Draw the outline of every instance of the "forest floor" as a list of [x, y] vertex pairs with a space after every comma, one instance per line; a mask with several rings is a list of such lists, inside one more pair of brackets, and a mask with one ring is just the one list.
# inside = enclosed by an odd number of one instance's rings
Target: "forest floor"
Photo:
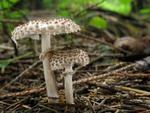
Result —
[[[54, 49], [59, 49], [64, 47], [79, 48], [86, 50], [89, 54], [91, 60], [89, 65], [86, 66], [77, 70], [73, 77], [74, 85], [74, 94], [75, 104], [71, 105], [65, 104], [64, 91], [62, 84], [64, 80], [60, 80], [60, 72], [55, 72], [58, 83], [60, 99], [60, 102], [54, 104], [48, 103], [46, 94], [42, 63], [39, 59], [40, 47], [40, 41], [35, 42], [31, 40], [21, 41], [18, 42], [19, 57], [13, 61], [8, 63], [9, 64], [5, 69], [3, 68], [1, 69], [0, 78], [0, 113], [46, 113], [50, 112], [59, 113], [150, 113], [150, 72], [148, 71], [145, 72], [134, 69], [134, 61], [128, 62], [120, 60], [120, 59], [125, 56], [113, 48], [113, 45], [110, 45], [107, 41], [105, 42], [102, 37], [98, 37], [92, 32], [86, 33], [82, 32], [74, 35], [64, 36], [58, 36], [52, 39]], [[4, 59], [12, 57], [13, 52], [14, 52], [12, 47], [10, 47], [10, 44], [5, 44], [9, 47], [4, 47], [0, 51], [1, 52], [0, 59]], [[98, 76], [100, 78], [84, 82], [79, 81], [85, 78], [90, 78], [93, 76]], [[31, 45], [35, 45], [34, 47]]]

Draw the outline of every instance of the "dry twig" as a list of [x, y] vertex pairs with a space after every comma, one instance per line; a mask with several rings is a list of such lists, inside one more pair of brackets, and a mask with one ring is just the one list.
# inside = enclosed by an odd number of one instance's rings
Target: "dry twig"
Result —
[[0, 89], [0, 90], [4, 89], [4, 88], [9, 86], [14, 82], [18, 80], [20, 78], [27, 72], [31, 69], [35, 67], [35, 66], [41, 62], [39, 59], [38, 61], [37, 61], [31, 65], [21, 73], [15, 78], [8, 83]]

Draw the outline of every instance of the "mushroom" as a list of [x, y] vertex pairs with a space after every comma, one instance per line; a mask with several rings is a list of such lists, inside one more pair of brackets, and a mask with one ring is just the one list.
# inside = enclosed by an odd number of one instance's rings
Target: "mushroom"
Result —
[[[71, 33], [76, 32], [80, 30], [80, 26], [73, 22], [72, 20], [68, 19], [60, 18], [56, 18], [58, 19], [43, 19], [33, 20], [26, 23], [22, 25], [20, 25], [13, 30], [12, 35], [12, 40], [17, 44], [16, 40], [28, 37], [31, 37], [33, 39], [40, 39], [41, 37], [41, 44], [42, 52], [44, 52], [51, 48], [51, 38], [56, 35], [60, 34]], [[55, 78], [49, 67], [48, 59], [45, 58], [43, 61], [44, 75], [46, 83], [46, 85], [47, 93], [48, 97], [52, 98], [56, 98], [60, 97], [58, 95]]]
[[73, 96], [72, 79], [73, 73], [76, 71], [72, 69], [74, 65], [86, 66], [89, 62], [89, 58], [88, 54], [84, 51], [80, 49], [66, 49], [68, 50], [64, 50], [52, 51], [53, 50], [48, 51], [43, 54], [42, 53], [41, 59], [45, 60], [43, 59], [47, 58], [49, 61], [49, 65], [52, 71], [53, 70], [64, 70], [64, 74], [63, 72], [64, 77], [64, 81], [65, 93], [66, 103], [71, 104], [75, 103], [74, 102]]

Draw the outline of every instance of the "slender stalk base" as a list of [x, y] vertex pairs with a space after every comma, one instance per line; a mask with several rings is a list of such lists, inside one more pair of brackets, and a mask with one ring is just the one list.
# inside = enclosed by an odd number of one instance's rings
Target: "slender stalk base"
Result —
[[72, 74], [70, 73], [65, 73], [64, 80], [65, 93], [66, 103], [70, 104], [74, 104], [73, 92], [72, 79]]
[[[55, 103], [58, 98], [59, 98], [57, 89], [55, 77], [53, 73], [50, 69], [49, 62], [47, 58], [45, 58], [43, 59], [43, 63], [44, 75], [46, 84], [47, 94], [47, 95], [49, 99], [49, 103], [51, 100], [51, 103]], [[43, 35], [42, 38], [42, 42], [41, 44], [42, 48], [42, 52], [44, 52], [51, 48], [51, 44], [50, 40], [51, 40], [50, 38], [52, 37], [47, 37], [47, 35]]]

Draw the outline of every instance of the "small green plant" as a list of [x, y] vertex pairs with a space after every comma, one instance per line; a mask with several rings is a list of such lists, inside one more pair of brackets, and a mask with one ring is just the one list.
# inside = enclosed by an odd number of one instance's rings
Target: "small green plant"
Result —
[[29, 56], [33, 53], [30, 52], [25, 54], [24, 54], [20, 56], [15, 57], [15, 58], [10, 59], [0, 60], [0, 64], [1, 72], [4, 72], [5, 68], [6, 68], [12, 63], [22, 58], [24, 58]]
[[[22, 9], [24, 8], [20, 9], [16, 9], [15, 5], [21, 1], [22, 0], [2, 0], [0, 3], [0, 20], [19, 20], [24, 17], [24, 15], [27, 13], [27, 9]], [[12, 25], [14, 24], [10, 24], [8, 25], [7, 23], [7, 28], [9, 32], [11, 31], [14, 26]], [[0, 30], [2, 30], [3, 29], [2, 24], [1, 22], [0, 24]]]
[[100, 29], [106, 29], [107, 27], [107, 21], [103, 19], [103, 18], [98, 16], [94, 16], [94, 17], [90, 19], [89, 24], [90, 25]]

